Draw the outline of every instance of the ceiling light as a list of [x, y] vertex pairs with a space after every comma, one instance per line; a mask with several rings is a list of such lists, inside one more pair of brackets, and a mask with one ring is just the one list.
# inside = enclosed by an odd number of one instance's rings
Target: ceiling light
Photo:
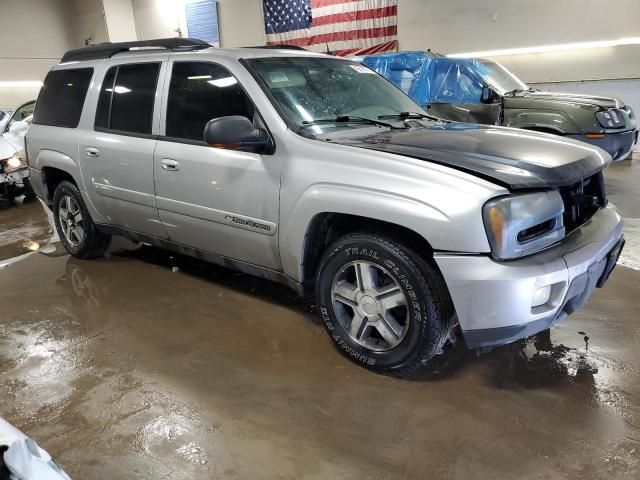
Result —
[[234, 77], [225, 77], [219, 79], [209, 80], [207, 83], [217, 87], [226, 87], [234, 85], [238, 82], [237, 81]]
[[640, 37], [629, 37], [613, 40], [609, 40], [585, 42], [539, 46], [492, 50], [448, 54], [447, 57], [452, 58], [483, 57], [490, 57], [514, 55], [542, 53], [557, 52], [588, 49], [607, 48], [625, 45], [640, 45]]
[[0, 88], [39, 88], [43, 85], [42, 81], [0, 81]]
[[211, 75], [199, 75], [197, 76], [191, 76], [187, 77], [189, 81], [190, 80], [195, 80], [210, 79], [212, 78]]

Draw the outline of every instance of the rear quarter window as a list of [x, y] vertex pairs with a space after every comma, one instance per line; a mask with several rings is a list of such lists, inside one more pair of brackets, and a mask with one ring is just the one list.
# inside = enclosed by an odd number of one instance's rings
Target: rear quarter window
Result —
[[81, 68], [77, 69], [70, 69], [50, 71], [45, 80], [37, 101], [33, 120], [34, 124], [46, 125], [69, 128], [76, 128], [79, 123], [85, 99], [93, 73], [93, 68]]

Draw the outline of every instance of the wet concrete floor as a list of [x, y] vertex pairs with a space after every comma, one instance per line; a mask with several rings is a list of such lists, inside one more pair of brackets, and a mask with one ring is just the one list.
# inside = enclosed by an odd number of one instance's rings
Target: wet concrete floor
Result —
[[[84, 262], [67, 256], [55, 242], [42, 252], [0, 269], [0, 415], [33, 437], [50, 452], [74, 479], [344, 478], [349, 479], [640, 479], [640, 271], [631, 268], [638, 259], [632, 248], [603, 290], [598, 290], [587, 306], [544, 335], [478, 356], [459, 343], [438, 361], [436, 370], [405, 381], [378, 376], [349, 363], [334, 350], [309, 305], [281, 286], [150, 248], [115, 252], [105, 259]], [[607, 176], [612, 198], [630, 224], [639, 221], [640, 162], [610, 168]], [[38, 202], [25, 211], [24, 224], [41, 222], [43, 215]], [[5, 212], [0, 212], [0, 240], [5, 233]], [[637, 243], [637, 230], [626, 234]], [[29, 251], [16, 246], [15, 254]]]

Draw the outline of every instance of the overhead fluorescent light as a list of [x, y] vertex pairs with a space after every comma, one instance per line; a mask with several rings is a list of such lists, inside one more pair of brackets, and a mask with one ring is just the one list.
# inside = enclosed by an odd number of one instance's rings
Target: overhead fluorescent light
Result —
[[0, 81], [0, 88], [41, 88], [44, 82], [40, 81], [30, 81], [24, 80], [26, 81]]
[[212, 78], [211, 75], [199, 75], [195, 76], [188, 76], [187, 79], [190, 80], [195, 80], [210, 79]]
[[629, 37], [620, 39], [586, 42], [538, 46], [504, 49], [457, 53], [447, 55], [447, 57], [452, 58], [483, 57], [489, 57], [530, 54], [556, 52], [614, 47], [626, 45], [640, 45], [640, 37]]
[[218, 79], [210, 80], [207, 83], [217, 87], [226, 87], [234, 85], [238, 82], [237, 81], [234, 77], [229, 76], [231, 77], [226, 77]]

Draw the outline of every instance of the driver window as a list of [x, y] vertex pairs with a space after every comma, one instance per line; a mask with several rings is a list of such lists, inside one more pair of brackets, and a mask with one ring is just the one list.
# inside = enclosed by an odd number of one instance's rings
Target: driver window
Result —
[[240, 85], [236, 78], [225, 68], [216, 64], [201, 62], [175, 62], [173, 66], [169, 91], [166, 116], [166, 136], [181, 139], [202, 141], [204, 128], [207, 122], [213, 119], [225, 116], [238, 115], [246, 117], [253, 122], [254, 108], [253, 104]]
[[457, 63], [441, 62], [437, 62], [434, 68], [433, 79], [431, 89], [431, 103], [438, 103], [461, 104], [471, 104], [480, 103], [481, 99], [483, 85], [468, 72], [467, 68]]

